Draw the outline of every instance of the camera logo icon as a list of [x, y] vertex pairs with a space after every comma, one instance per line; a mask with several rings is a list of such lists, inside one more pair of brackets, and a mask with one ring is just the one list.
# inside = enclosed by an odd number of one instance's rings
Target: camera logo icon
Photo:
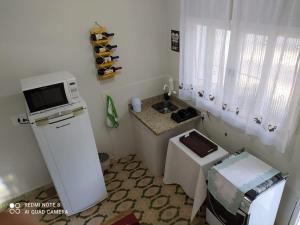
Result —
[[9, 206], [9, 213], [12, 214], [20, 214], [21, 210], [20, 211], [21, 205], [20, 203], [10, 203]]

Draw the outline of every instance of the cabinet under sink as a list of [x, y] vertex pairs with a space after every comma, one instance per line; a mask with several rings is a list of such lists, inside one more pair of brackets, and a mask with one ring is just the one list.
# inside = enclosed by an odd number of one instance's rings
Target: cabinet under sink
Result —
[[156, 176], [162, 176], [163, 174], [169, 139], [191, 129], [196, 128], [200, 120], [200, 116], [197, 116], [177, 124], [171, 117], [171, 112], [184, 109], [188, 107], [187, 104], [174, 96], [173, 95], [169, 101], [165, 101], [163, 95], [161, 95], [142, 100], [142, 111], [138, 113], [134, 112], [131, 107], [129, 107], [132, 117], [133, 127], [135, 139], [137, 155], [149, 169], [152, 174]]

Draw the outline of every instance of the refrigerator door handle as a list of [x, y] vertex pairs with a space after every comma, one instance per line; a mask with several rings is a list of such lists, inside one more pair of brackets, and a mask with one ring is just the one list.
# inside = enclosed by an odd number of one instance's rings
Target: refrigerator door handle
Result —
[[70, 125], [72, 123], [66, 123], [68, 124], [59, 125], [61, 126], [56, 126], [57, 129]]

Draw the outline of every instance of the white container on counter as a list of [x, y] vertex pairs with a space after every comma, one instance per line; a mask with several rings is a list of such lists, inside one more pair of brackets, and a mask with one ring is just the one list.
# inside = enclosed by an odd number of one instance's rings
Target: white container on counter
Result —
[[134, 97], [131, 99], [131, 103], [133, 107], [133, 111], [136, 112], [141, 112], [141, 104], [142, 104], [140, 99], [136, 97]]

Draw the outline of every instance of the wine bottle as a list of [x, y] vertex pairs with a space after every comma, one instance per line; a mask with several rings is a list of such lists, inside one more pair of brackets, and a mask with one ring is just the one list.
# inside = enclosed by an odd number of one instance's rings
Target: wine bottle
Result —
[[105, 46], [95, 46], [95, 52], [98, 53], [104, 52], [106, 51], [110, 51], [118, 47], [116, 46], [118, 45], [109, 45], [109, 44]]
[[108, 74], [113, 73], [123, 68], [121, 67], [111, 67], [107, 69], [99, 69], [98, 71], [98, 75], [100, 75], [100, 76]]
[[91, 40], [94, 41], [103, 40], [108, 38], [114, 36], [114, 33], [113, 33], [101, 32], [103, 33], [99, 33], [91, 34]]
[[119, 56], [109, 56], [107, 57], [98, 57], [96, 58], [96, 62], [97, 64], [101, 64], [113, 61], [116, 61], [116, 59], [119, 59]]

